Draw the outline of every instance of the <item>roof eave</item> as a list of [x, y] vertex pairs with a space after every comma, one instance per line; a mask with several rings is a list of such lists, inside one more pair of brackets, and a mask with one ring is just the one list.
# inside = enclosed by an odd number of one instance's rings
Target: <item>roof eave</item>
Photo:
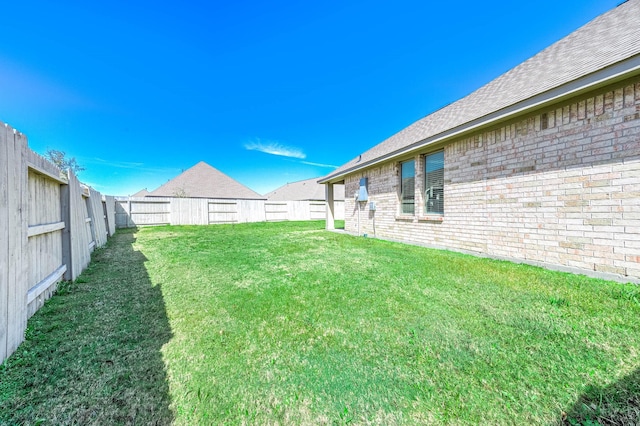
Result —
[[629, 58], [572, 81], [509, 106], [430, 137], [413, 143], [395, 151], [351, 167], [334, 174], [328, 175], [317, 181], [321, 184], [334, 183], [342, 180], [347, 175], [392, 159], [435, 144], [444, 143], [453, 138], [462, 136], [473, 131], [505, 121], [539, 108], [612, 84], [640, 74], [640, 55], [636, 55]]

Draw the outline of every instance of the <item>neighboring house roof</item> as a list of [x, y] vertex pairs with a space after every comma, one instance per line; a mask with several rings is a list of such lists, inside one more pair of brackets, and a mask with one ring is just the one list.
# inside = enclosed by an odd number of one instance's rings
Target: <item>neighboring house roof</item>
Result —
[[[287, 201], [310, 200], [325, 200], [325, 186], [318, 183], [317, 182], [319, 178], [310, 179], [289, 183], [288, 183], [266, 194], [265, 197], [270, 201]], [[344, 200], [344, 186], [336, 186], [334, 192], [334, 200]]]
[[130, 196], [133, 197], [144, 197], [150, 194], [150, 192], [146, 189], [148, 188], [145, 188], [141, 190]]
[[551, 104], [565, 97], [575, 95], [640, 73], [640, 0], [630, 0], [604, 14], [467, 96], [423, 118], [342, 166], [320, 180], [321, 183], [340, 180], [347, 174], [396, 156], [467, 133], [479, 127], [496, 123], [542, 106]]
[[156, 197], [179, 197], [202, 198], [243, 199], [264, 199], [264, 197], [243, 185], [216, 169], [204, 162], [200, 162], [152, 192], [147, 196]]

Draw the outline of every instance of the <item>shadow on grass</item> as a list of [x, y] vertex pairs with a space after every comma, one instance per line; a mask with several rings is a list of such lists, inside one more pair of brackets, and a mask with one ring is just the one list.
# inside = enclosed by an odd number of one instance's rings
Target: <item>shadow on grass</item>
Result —
[[582, 425], [586, 426], [597, 425], [640, 425], [640, 369], [636, 369], [634, 372], [609, 386], [603, 387], [589, 387], [573, 406], [569, 410], [564, 421], [564, 425]]
[[344, 230], [345, 228], [345, 221], [343, 220], [336, 220], [338, 219], [334, 220], [334, 229], [340, 230]]
[[170, 409], [169, 389], [161, 348], [172, 336], [160, 287], [152, 285], [144, 265], [145, 256], [133, 248], [135, 230], [124, 230], [117, 233], [104, 248], [96, 251], [88, 268], [73, 284], [63, 284], [56, 295], [29, 320], [26, 339], [13, 356], [0, 367], [0, 424], [131, 424], [160, 425], [169, 424], [175, 419]]

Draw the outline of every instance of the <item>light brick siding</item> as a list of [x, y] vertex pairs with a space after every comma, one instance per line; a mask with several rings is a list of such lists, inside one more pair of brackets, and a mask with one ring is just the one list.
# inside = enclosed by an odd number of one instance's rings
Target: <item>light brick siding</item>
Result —
[[[640, 77], [535, 113], [501, 126], [450, 142], [445, 147], [444, 217], [424, 217], [424, 155], [429, 149], [414, 157], [416, 166], [416, 215], [404, 216], [399, 215], [399, 161], [392, 161], [346, 176], [346, 230], [350, 232], [464, 251], [477, 252], [493, 256], [591, 271], [595, 274], [613, 274], [640, 280]], [[370, 211], [369, 203], [358, 203], [349, 195], [357, 191], [360, 177], [368, 177], [369, 201], [376, 202], [376, 211]]]

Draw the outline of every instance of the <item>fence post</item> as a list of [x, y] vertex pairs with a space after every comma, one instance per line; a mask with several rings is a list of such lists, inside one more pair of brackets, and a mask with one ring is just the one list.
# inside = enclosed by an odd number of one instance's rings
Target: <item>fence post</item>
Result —
[[66, 271], [63, 276], [64, 280], [69, 281], [73, 279], [73, 272], [72, 251], [71, 238], [72, 234], [71, 225], [71, 208], [70, 195], [71, 193], [69, 184], [65, 184], [60, 187], [61, 220], [66, 224], [62, 232], [62, 264], [67, 266]]
[[127, 228], [134, 227], [135, 225], [132, 219], [132, 206], [131, 199], [130, 195], [127, 199]]
[[116, 213], [115, 204], [116, 202], [114, 196], [104, 196], [104, 203], [105, 215], [107, 223], [108, 234], [110, 237], [114, 235], [116, 230]]
[[90, 259], [90, 252], [89, 243], [90, 236], [87, 230], [87, 205], [83, 196], [83, 191], [80, 185], [72, 170], [68, 170], [69, 208], [69, 229], [71, 234], [70, 241], [70, 264], [72, 271], [70, 275], [70, 280], [75, 280], [89, 263]]
[[[87, 188], [88, 195], [86, 198], [82, 197], [86, 210], [87, 214], [85, 220], [86, 224], [88, 219], [89, 229], [89, 233], [90, 239], [89, 243], [94, 242], [93, 248], [97, 247], [97, 232], [95, 228], [95, 215], [93, 211], [93, 207], [91, 199], [91, 193]], [[91, 252], [92, 250], [90, 247], [89, 251]], [[84, 187], [83, 190], [84, 193]]]

